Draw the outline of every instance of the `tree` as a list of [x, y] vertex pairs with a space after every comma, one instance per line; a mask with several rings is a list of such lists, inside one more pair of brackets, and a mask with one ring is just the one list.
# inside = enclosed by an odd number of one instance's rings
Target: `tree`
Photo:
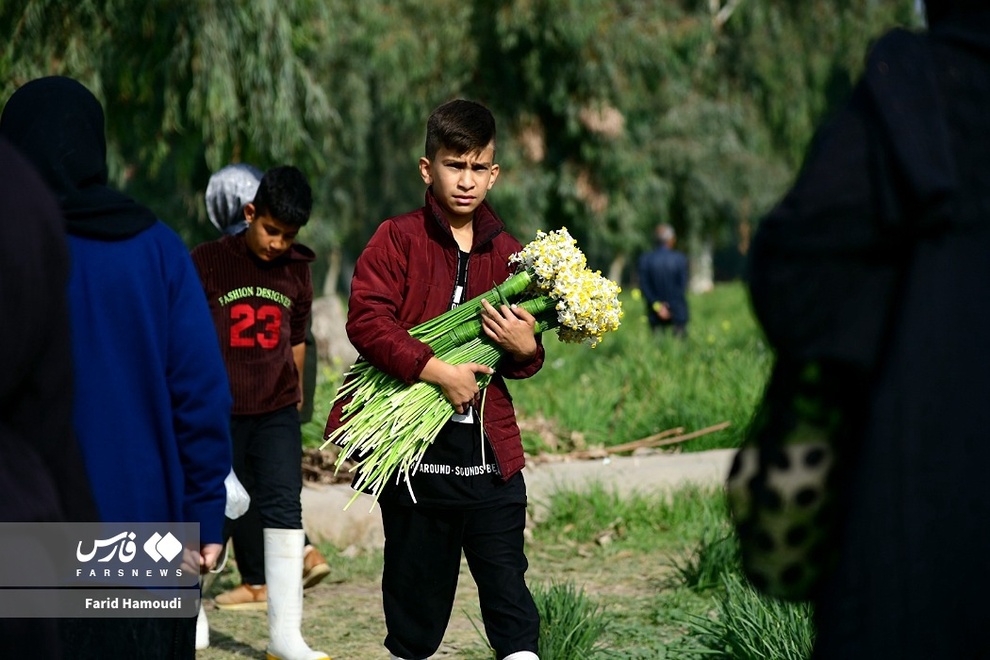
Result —
[[495, 107], [506, 117], [520, 154], [508, 169], [500, 195], [516, 202], [510, 209], [524, 218], [529, 210], [544, 225], [570, 227], [593, 262], [616, 278], [631, 256], [650, 245], [653, 225], [668, 219], [699, 249], [703, 237], [727, 233], [719, 228], [738, 219], [738, 206], [764, 204], [779, 188], [768, 189], [767, 182], [782, 178], [780, 158], [773, 153], [757, 116], [723, 85], [713, 84], [718, 74], [711, 52], [716, 33], [710, 15], [696, 7], [669, 3], [661, 7], [643, 0], [566, 2], [520, 1], [496, 5], [478, 3], [475, 33], [482, 45], [479, 64], [480, 86], [491, 91]]
[[[145, 4], [115, 0], [12, 0], [0, 5], [0, 28], [11, 37], [0, 46], [0, 93], [5, 97], [30, 78], [56, 73], [72, 75], [88, 85], [106, 105], [113, 179], [152, 207], [192, 244], [213, 237], [201, 199], [210, 172], [231, 161], [247, 161], [263, 167], [290, 161], [309, 173], [317, 201], [305, 239], [329, 258], [332, 273], [343, 272], [381, 219], [421, 204], [423, 189], [414, 168], [421, 151], [425, 119], [432, 107], [459, 95], [491, 106], [499, 123], [498, 158], [504, 169], [492, 198], [511, 231], [525, 240], [539, 228], [569, 227], [594, 265], [618, 279], [636, 254], [649, 246], [653, 226], [662, 219], [675, 225], [698, 265], [707, 251], [735, 241], [736, 228], [765, 212], [790, 181], [814, 129], [858, 74], [868, 42], [884, 29], [916, 21], [912, 0], [678, 0], [661, 4], [648, 0], [429, 0], [159, 0]], [[331, 275], [326, 289], [335, 291], [340, 279]]]
[[[267, 165], [290, 160], [318, 176], [325, 168], [325, 154], [333, 150], [331, 124], [336, 112], [307, 59], [311, 33], [321, 26], [320, 3], [303, 0], [297, 2], [209, 0], [133, 3], [116, 0], [83, 0], [73, 3], [40, 0], [5, 4], [0, 12], [0, 25], [14, 25], [13, 36], [3, 47], [0, 71], [5, 99], [19, 85], [39, 75], [69, 74], [87, 85], [103, 101], [107, 117], [108, 152], [114, 180], [146, 199], [191, 242], [214, 237], [204, 223], [202, 192], [210, 172], [235, 159]], [[185, 218], [199, 218], [199, 223], [186, 223]]]

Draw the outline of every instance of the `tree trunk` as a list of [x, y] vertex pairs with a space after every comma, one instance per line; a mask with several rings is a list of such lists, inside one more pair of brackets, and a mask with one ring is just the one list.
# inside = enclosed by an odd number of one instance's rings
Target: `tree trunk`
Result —
[[690, 232], [687, 246], [690, 263], [690, 275], [689, 290], [694, 293], [703, 293], [711, 290], [714, 285], [713, 246], [711, 238], [694, 232]]
[[618, 253], [611, 261], [608, 272], [608, 278], [621, 286], [622, 275], [627, 261], [627, 255], [623, 253]]
[[337, 294], [342, 261], [342, 255], [339, 247], [335, 247], [330, 250], [328, 257], [328, 267], [322, 293], [323, 296], [331, 296]]
[[357, 357], [357, 352], [350, 343], [346, 335], [345, 327], [346, 313], [339, 296], [335, 294], [314, 299], [312, 307], [312, 330], [316, 346], [317, 354], [320, 364], [328, 365], [335, 369], [346, 369]]
[[329, 264], [321, 297], [314, 299], [312, 307], [312, 331], [315, 341], [318, 359], [321, 364], [329, 365], [336, 369], [346, 369], [357, 357], [357, 352], [350, 343], [346, 335], [345, 325], [346, 321], [346, 310], [338, 294], [338, 285], [342, 264], [342, 255], [339, 248], [333, 248], [328, 257]]

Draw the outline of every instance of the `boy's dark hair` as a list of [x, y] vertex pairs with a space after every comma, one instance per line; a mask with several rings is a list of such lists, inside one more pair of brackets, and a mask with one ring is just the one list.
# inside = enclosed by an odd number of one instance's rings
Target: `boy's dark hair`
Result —
[[427, 122], [425, 153], [427, 159], [433, 160], [439, 148], [445, 148], [460, 154], [468, 153], [485, 148], [490, 143], [494, 145], [496, 134], [495, 120], [489, 109], [478, 103], [462, 99], [455, 99], [439, 106], [431, 114]]
[[289, 165], [270, 168], [264, 175], [261, 180], [253, 202], [258, 216], [265, 215], [291, 226], [301, 227], [307, 223], [312, 209], [312, 191], [303, 173], [296, 167]]

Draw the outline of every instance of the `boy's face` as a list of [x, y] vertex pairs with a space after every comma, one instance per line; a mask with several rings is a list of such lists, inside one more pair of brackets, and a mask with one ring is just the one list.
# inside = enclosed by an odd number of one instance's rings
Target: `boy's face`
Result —
[[288, 251], [296, 238], [299, 228], [282, 222], [272, 217], [268, 214], [258, 215], [254, 205], [249, 203], [244, 206], [245, 219], [248, 224], [245, 234], [245, 239], [251, 252], [260, 259], [264, 261], [272, 261]]
[[473, 213], [484, 200], [488, 191], [494, 184], [499, 172], [499, 166], [494, 163], [494, 144], [489, 144], [485, 148], [472, 152], [459, 154], [443, 147], [439, 149], [432, 160], [425, 157], [420, 159], [420, 172], [425, 184], [432, 185], [434, 195], [444, 211], [447, 219], [452, 225], [462, 225], [473, 219]]

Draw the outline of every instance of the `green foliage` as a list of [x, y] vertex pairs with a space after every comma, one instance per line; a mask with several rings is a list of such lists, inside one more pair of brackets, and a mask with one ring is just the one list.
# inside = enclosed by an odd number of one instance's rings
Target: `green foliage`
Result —
[[82, 0], [70, 4], [53, 0], [5, 3], [0, 11], [0, 26], [18, 25], [14, 38], [0, 46], [0, 91], [5, 99], [18, 86], [39, 75], [61, 74], [79, 78], [103, 102], [107, 118], [108, 156], [114, 181], [146, 202], [193, 243], [215, 236], [206, 222], [202, 196], [209, 173], [233, 160], [253, 161], [263, 167], [291, 160], [317, 179], [325, 171], [324, 158], [334, 145], [331, 121], [336, 113], [307, 57], [308, 30], [327, 21], [321, 3], [264, 1], [247, 3], [231, 0], [215, 1], [130, 3], [117, 0]]
[[703, 536], [709, 529], [722, 527], [728, 515], [723, 493], [692, 487], [680, 489], [671, 494], [657, 493], [620, 493], [608, 490], [599, 484], [590, 484], [579, 492], [571, 490], [560, 490], [552, 495], [546, 505], [546, 517], [540, 523], [535, 533], [540, 539], [576, 543], [588, 547], [598, 546], [604, 554], [612, 554], [629, 549], [643, 550], [655, 546], [681, 546]]
[[499, 158], [504, 171], [491, 199], [516, 236], [567, 225], [596, 268], [619, 270], [649, 243], [650, 230], [660, 218], [674, 223], [692, 253], [733, 242], [734, 227], [760, 216], [787, 185], [816, 123], [851, 85], [870, 40], [888, 27], [914, 23], [913, 0], [888, 2], [737, 0], [658, 3], [645, 0], [508, 0], [504, 2], [435, 0], [204, 0], [137, 3], [114, 0], [11, 0], [0, 4], [0, 98], [35, 76], [68, 74], [88, 85], [106, 106], [113, 180], [156, 210], [192, 244], [214, 237], [201, 200], [210, 172], [231, 161], [248, 161], [265, 168], [290, 160], [309, 174], [316, 194], [315, 216], [300, 238], [345, 261], [359, 252], [381, 219], [420, 205], [424, 188], [415, 168], [421, 154], [425, 119], [432, 107], [456, 95], [489, 103], [499, 122]]
[[[543, 660], [571, 660], [576, 658], [589, 659], [611, 656], [605, 649], [603, 638], [609, 627], [609, 620], [600, 603], [595, 602], [580, 588], [569, 582], [551, 581], [548, 585], [536, 584], [529, 585], [540, 618], [539, 655]], [[484, 633], [472, 617], [471, 623], [489, 651], [489, 657], [496, 657], [488, 644]]]
[[576, 658], [590, 659], [602, 656], [602, 638], [607, 628], [607, 622], [600, 604], [596, 603], [581, 590], [570, 583], [552, 583], [548, 585], [531, 585], [531, 591], [540, 616], [539, 655], [545, 660], [572, 660]]
[[714, 616], [689, 616], [685, 622], [691, 634], [709, 656], [737, 660], [805, 660], [810, 657], [814, 639], [811, 605], [790, 603], [772, 599], [759, 594], [736, 573], [724, 576], [725, 595], [718, 603]]
[[738, 573], [740, 566], [738, 541], [733, 530], [727, 524], [716, 528], [706, 529], [701, 538], [686, 557], [673, 559], [672, 563], [680, 583], [692, 590], [699, 592], [706, 592], [721, 586], [724, 576], [734, 572]]
[[849, 92], [856, 76], [861, 72], [868, 46], [883, 30], [893, 26], [916, 26], [918, 21], [913, 1], [867, 2], [823, 0], [801, 1], [790, 0], [786, 2], [742, 2], [719, 36], [716, 69], [749, 95], [761, 117], [775, 150], [783, 155], [792, 167], [797, 167], [815, 125]]
[[[752, 589], [741, 575], [737, 544], [732, 532], [722, 490], [689, 487], [665, 493], [616, 495], [594, 485], [576, 490], [561, 490], [553, 494], [546, 519], [536, 525], [529, 553], [549, 553], [554, 574], [576, 575], [575, 556], [601, 564], [605, 575], [660, 551], [672, 559], [645, 563], [651, 568], [624, 570], [655, 576], [652, 602], [631, 602], [599, 596], [605, 614], [603, 640], [607, 658], [692, 658], [713, 657], [737, 660], [803, 659], [809, 657], [813, 636], [810, 606], [768, 599]], [[614, 539], [599, 551], [590, 550], [604, 532]], [[672, 574], [662, 578], [664, 567], [672, 569]]]
[[319, 448], [324, 442], [323, 435], [327, 419], [329, 415], [336, 392], [343, 378], [343, 368], [333, 368], [325, 365], [318, 373], [316, 391], [314, 397], [314, 408], [312, 418], [301, 426], [301, 431], [304, 448]]
[[532, 424], [524, 424], [524, 446], [529, 453], [568, 451], [577, 448], [618, 445], [681, 426], [688, 433], [728, 421], [730, 428], [685, 442], [681, 447], [686, 451], [738, 446], [769, 372], [771, 354], [752, 316], [744, 288], [739, 282], [717, 286], [712, 292], [689, 296], [691, 320], [686, 341], [651, 332], [646, 321], [645, 306], [637, 291], [623, 293], [623, 325], [595, 348], [559, 343], [552, 335], [544, 338], [547, 357], [543, 369], [531, 379], [508, 382], [520, 417], [550, 422], [555, 445]]

